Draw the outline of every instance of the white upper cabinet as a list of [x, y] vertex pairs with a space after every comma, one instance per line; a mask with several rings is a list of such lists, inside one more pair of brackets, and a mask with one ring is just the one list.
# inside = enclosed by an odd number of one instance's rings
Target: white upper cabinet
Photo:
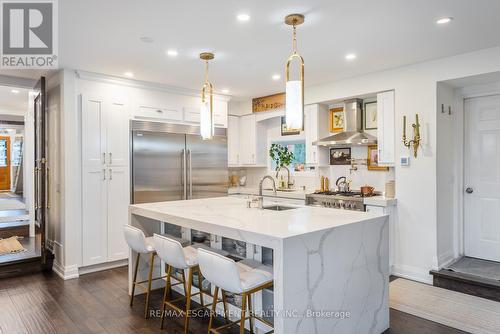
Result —
[[306, 164], [321, 165], [328, 165], [329, 163], [328, 156], [329, 152], [328, 148], [319, 147], [312, 144], [314, 142], [328, 135], [328, 107], [320, 104], [313, 104], [304, 106], [304, 126], [306, 150]]
[[253, 114], [249, 115], [241, 116], [239, 120], [239, 165], [244, 165], [248, 166], [257, 165], [259, 166], [266, 165], [267, 149], [267, 144], [266, 142], [267, 138], [265, 132], [265, 127], [261, 122], [257, 122], [256, 115]]
[[[228, 119], [227, 121], [228, 113], [228, 109], [227, 102], [214, 99], [213, 102], [213, 109], [214, 125], [217, 127], [227, 128], [228, 124]], [[184, 107], [184, 122], [198, 125], [200, 122], [200, 109], [202, 109], [198, 106], [196, 107]]]
[[103, 98], [92, 96], [81, 95], [82, 115], [82, 150], [83, 166], [100, 166], [104, 164], [106, 150], [105, 129], [105, 124], [104, 103]]
[[240, 151], [239, 150], [239, 117], [235, 116], [228, 116], [227, 140], [228, 142], [228, 166], [238, 166], [240, 162], [239, 155]]
[[395, 95], [394, 91], [388, 91], [377, 94], [377, 119], [378, 155], [378, 165], [391, 167], [395, 165]]
[[106, 149], [107, 153], [106, 160], [106, 164], [114, 166], [127, 166], [129, 159], [128, 140], [129, 142], [129, 115], [126, 107], [123, 101], [112, 101], [107, 105], [106, 118]]
[[239, 145], [239, 152], [240, 150], [239, 159], [241, 165], [252, 165], [256, 164], [257, 152], [257, 141], [256, 124], [256, 120], [255, 115], [246, 115], [240, 117], [239, 132], [240, 136]]

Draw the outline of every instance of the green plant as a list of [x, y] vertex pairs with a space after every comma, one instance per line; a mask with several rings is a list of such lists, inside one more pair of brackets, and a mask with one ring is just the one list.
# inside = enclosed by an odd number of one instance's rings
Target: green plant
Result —
[[278, 144], [271, 144], [271, 147], [269, 151], [269, 154], [271, 158], [276, 163], [276, 167], [277, 169], [281, 167], [290, 165], [294, 159], [294, 154], [285, 146]]

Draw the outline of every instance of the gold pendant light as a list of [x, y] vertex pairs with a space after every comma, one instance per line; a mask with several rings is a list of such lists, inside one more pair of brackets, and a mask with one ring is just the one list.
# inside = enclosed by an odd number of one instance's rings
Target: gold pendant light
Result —
[[200, 54], [200, 59], [205, 60], [205, 76], [204, 81], [201, 92], [201, 99], [200, 122], [200, 132], [203, 140], [208, 140], [213, 138], [214, 134], [214, 128], [213, 105], [213, 86], [208, 80], [208, 61], [214, 59], [214, 54], [209, 52], [204, 52]]
[[[291, 14], [285, 17], [285, 24], [293, 26], [293, 53], [288, 59], [286, 65], [286, 110], [285, 114], [287, 129], [292, 130], [304, 130], [304, 58], [297, 53], [296, 26], [304, 22], [305, 17], [301, 14]], [[298, 60], [300, 67], [300, 80], [290, 80], [290, 65], [293, 60]]]

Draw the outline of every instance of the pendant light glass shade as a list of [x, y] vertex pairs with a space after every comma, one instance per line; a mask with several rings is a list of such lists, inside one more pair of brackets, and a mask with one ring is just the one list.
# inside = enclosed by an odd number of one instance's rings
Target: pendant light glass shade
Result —
[[[296, 26], [304, 22], [304, 16], [300, 14], [290, 14], [285, 19], [285, 23], [293, 26], [293, 52], [286, 64], [286, 83], [285, 116], [287, 129], [300, 131], [304, 129], [304, 60], [297, 52], [296, 30]], [[300, 76], [299, 80], [290, 80], [290, 66], [293, 61], [299, 62], [299, 68]]]
[[200, 130], [201, 136], [203, 140], [208, 140], [213, 138], [214, 132], [213, 108], [213, 102], [212, 93], [207, 97], [204, 91], [205, 85], [202, 92], [202, 97], [200, 115]]
[[214, 134], [213, 99], [213, 86], [208, 80], [208, 61], [214, 58], [214, 54], [206, 52], [200, 54], [200, 58], [205, 61], [205, 80], [201, 92], [200, 119], [200, 133], [203, 140], [209, 140], [213, 138]]
[[291, 80], [286, 82], [286, 113], [285, 111], [286, 123], [287, 129], [303, 129], [303, 106], [302, 81], [296, 80]]

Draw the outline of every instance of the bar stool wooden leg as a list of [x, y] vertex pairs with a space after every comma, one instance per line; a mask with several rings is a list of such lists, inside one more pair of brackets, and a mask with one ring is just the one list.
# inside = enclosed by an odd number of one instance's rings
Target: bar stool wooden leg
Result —
[[135, 289], [137, 278], [138, 269], [140, 257], [140, 253], [137, 253], [137, 257], [135, 265], [133, 282], [131, 294], [130, 305], [132, 308], [134, 297]]
[[167, 295], [170, 294], [171, 285], [170, 281], [170, 277], [172, 269], [172, 267], [168, 265], [167, 274], [167, 282], [165, 288], [162, 305], [161, 320], [161, 324], [160, 329], [163, 329], [165, 314], [166, 309], [166, 305]]
[[148, 280], [148, 284], [146, 296], [146, 301], [145, 306], [144, 317], [147, 318], [148, 318], [149, 305], [149, 297], [151, 289], [152, 279], [153, 272], [154, 266], [154, 261], [155, 253], [153, 252], [150, 257], [150, 264]]
[[[215, 317], [217, 301], [218, 297], [218, 293], [219, 289], [216, 285], [214, 288], [213, 300], [212, 303], [210, 316], [208, 330], [208, 334], [211, 334], [211, 330], [213, 321], [214, 316]], [[224, 298], [224, 293], [222, 289], [221, 291], [223, 296], [223, 300]]]
[[222, 299], [224, 311], [224, 316], [226, 324], [230, 323], [229, 322], [228, 312], [227, 308], [226, 291], [221, 289]]
[[199, 287], [200, 297], [200, 303], [203, 308], [205, 306], [204, 303], [203, 288], [202, 283], [203, 277], [199, 268], [197, 268], [198, 283]]
[[189, 315], [191, 299], [191, 291], [193, 279], [193, 269], [189, 267], [188, 272], [188, 280], [187, 284], [186, 301], [186, 311], [185, 316], [184, 333], [186, 334], [188, 333], [189, 321], [190, 316]]
[[251, 294], [248, 294], [248, 305], [249, 317], [250, 333], [253, 334], [254, 334], [253, 327], [253, 312], [252, 303]]
[[244, 334], [245, 330], [245, 326], [244, 328], [245, 322], [246, 310], [247, 306], [246, 304], [247, 300], [247, 296], [244, 292], [242, 295], [241, 318], [240, 323], [240, 334]]

